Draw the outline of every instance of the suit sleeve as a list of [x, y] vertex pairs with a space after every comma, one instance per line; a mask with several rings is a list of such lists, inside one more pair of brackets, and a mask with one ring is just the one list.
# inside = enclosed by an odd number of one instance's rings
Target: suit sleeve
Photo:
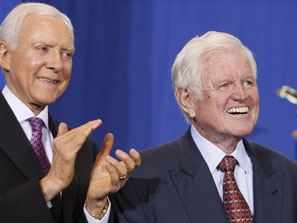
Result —
[[42, 194], [38, 178], [36, 178], [8, 191], [7, 193], [1, 194], [0, 199], [0, 216], [1, 222], [19, 223], [20, 222], [39, 222], [46, 223], [55, 222], [52, 215], [50, 210], [47, 205]]
[[[134, 187], [136, 186], [140, 186], [141, 189], [145, 190], [145, 185], [132, 185], [134, 180], [132, 176], [127, 182], [125, 186], [117, 193], [110, 196], [111, 204], [112, 204], [111, 209], [110, 218], [109, 222], [112, 223], [134, 223], [140, 222], [144, 223], [148, 222], [147, 216], [144, 211], [144, 206], [147, 202], [145, 198], [139, 197], [137, 192]], [[145, 193], [142, 194], [145, 195]]]

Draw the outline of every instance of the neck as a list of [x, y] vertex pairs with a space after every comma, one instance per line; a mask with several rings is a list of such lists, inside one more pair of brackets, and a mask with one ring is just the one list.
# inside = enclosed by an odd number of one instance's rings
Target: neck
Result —
[[226, 140], [225, 141], [219, 140], [209, 140], [224, 152], [227, 154], [231, 154], [235, 149], [237, 145], [240, 140], [240, 137], [239, 139], [237, 138], [238, 139]]
[[36, 116], [42, 112], [42, 110], [46, 107], [44, 106], [43, 106], [35, 104], [30, 104], [28, 105], [27, 105], [30, 109], [35, 115]]
[[235, 149], [237, 145], [242, 138], [243, 137], [238, 137], [225, 134], [217, 134], [213, 132], [209, 131], [204, 131], [198, 126], [194, 125], [199, 134], [212, 143], [222, 150], [224, 152], [227, 154], [231, 154]]

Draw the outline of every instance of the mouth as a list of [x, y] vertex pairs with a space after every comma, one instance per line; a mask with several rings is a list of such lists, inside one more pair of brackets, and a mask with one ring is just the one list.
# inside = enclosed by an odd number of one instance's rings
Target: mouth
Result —
[[229, 114], [234, 115], [243, 115], [248, 113], [249, 109], [249, 107], [234, 107], [227, 110], [228, 115]]
[[43, 77], [38, 77], [37, 79], [43, 82], [49, 83], [52, 84], [56, 84], [60, 81], [56, 80], [55, 80]]

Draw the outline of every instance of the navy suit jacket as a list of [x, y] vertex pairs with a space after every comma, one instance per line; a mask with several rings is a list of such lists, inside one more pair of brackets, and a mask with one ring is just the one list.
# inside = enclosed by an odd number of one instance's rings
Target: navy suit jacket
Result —
[[[91, 169], [98, 151], [95, 141], [88, 139], [78, 153], [75, 166], [75, 175], [72, 182], [63, 192], [63, 198], [61, 203], [56, 197], [52, 201], [53, 207], [49, 209], [44, 199], [39, 182], [44, 175], [43, 170], [33, 149], [24, 132], [2, 94], [0, 92], [0, 222], [19, 223], [44, 223], [63, 222], [72, 223], [85, 222], [83, 211], [83, 207], [90, 176]], [[49, 115], [49, 125], [54, 138], [57, 135], [58, 123]]]
[[[141, 151], [142, 165], [134, 171], [124, 188], [118, 193], [112, 196], [112, 222], [147, 223], [228, 223], [224, 208], [211, 174], [206, 163], [193, 140], [189, 130], [183, 137], [171, 142], [152, 149]], [[274, 151], [243, 139], [246, 150], [250, 156], [253, 165], [254, 203], [254, 219], [255, 223], [297, 223], [297, 164], [280, 154]]]

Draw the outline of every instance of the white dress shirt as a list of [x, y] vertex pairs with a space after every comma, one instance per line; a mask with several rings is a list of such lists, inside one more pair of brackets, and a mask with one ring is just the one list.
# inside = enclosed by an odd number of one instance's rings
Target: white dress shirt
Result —
[[[5, 98], [17, 119], [24, 131], [29, 141], [31, 141], [30, 140], [32, 136], [32, 129], [30, 124], [27, 120], [27, 119], [35, 116], [35, 114], [19, 99], [9, 90], [7, 86], [5, 86], [2, 92]], [[35, 117], [38, 117], [42, 119], [45, 125], [42, 129], [42, 140], [46, 154], [51, 164], [52, 159], [52, 155], [53, 137], [50, 130], [49, 131], [48, 120], [48, 107], [46, 106], [41, 113], [37, 116]]]
[[231, 154], [227, 154], [215, 145], [200, 135], [193, 125], [191, 127], [191, 134], [197, 146], [208, 166], [211, 173], [220, 196], [223, 201], [223, 184], [224, 172], [217, 169], [217, 167], [223, 158], [227, 155], [231, 155], [237, 160], [238, 164], [235, 169], [234, 174], [236, 182], [241, 192], [249, 206], [252, 214], [254, 213], [253, 190], [253, 176], [252, 163], [250, 158], [246, 152], [242, 140], [238, 143], [235, 150]]
[[[28, 118], [35, 117], [35, 114], [17, 97], [12, 93], [6, 85], [2, 91], [2, 93], [24, 131], [29, 141], [32, 136], [32, 129], [30, 124], [27, 120]], [[52, 161], [53, 136], [49, 128], [48, 119], [48, 105], [36, 116], [42, 119], [45, 125], [42, 128], [42, 140], [46, 154], [51, 164]], [[102, 220], [98, 220], [89, 215], [89, 214], [84, 207], [84, 212], [88, 222], [91, 223], [107, 223], [109, 216], [110, 212], [111, 204], [110, 204], [107, 212]], [[51, 202], [48, 202], [48, 207], [51, 208], [52, 206]]]

